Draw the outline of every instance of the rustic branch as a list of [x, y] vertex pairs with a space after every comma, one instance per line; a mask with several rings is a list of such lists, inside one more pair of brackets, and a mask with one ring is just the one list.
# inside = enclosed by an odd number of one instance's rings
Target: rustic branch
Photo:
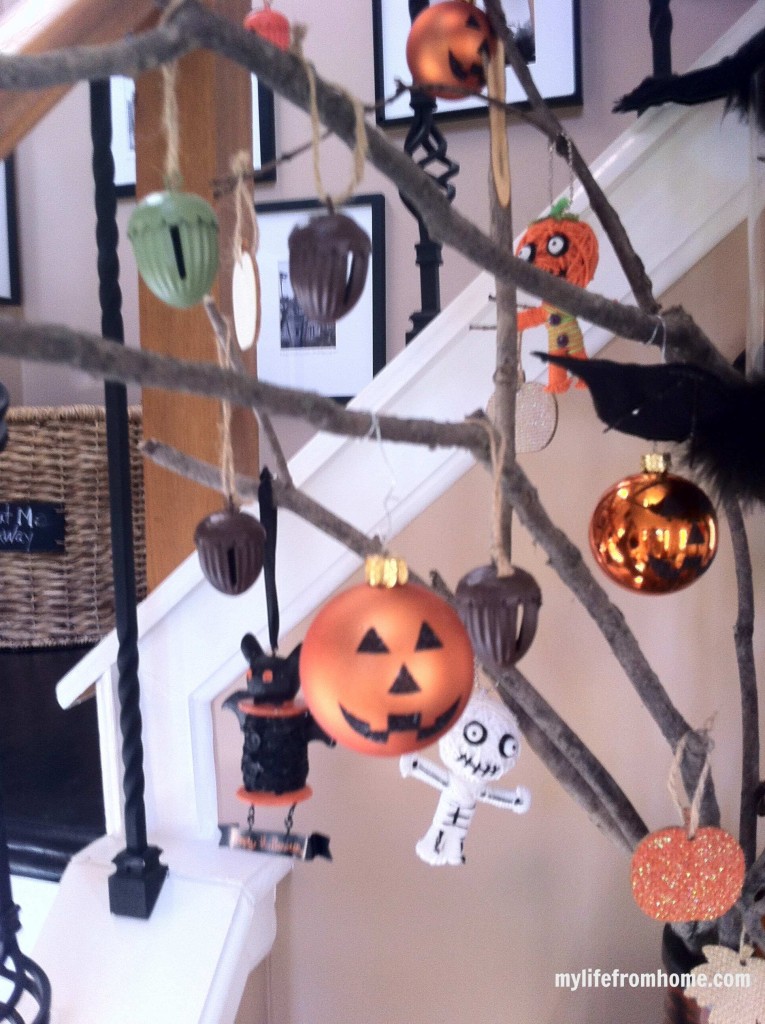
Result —
[[746, 527], [739, 503], [731, 498], [723, 502], [731, 537], [737, 582], [738, 614], [734, 629], [734, 639], [741, 697], [742, 751], [739, 838], [748, 866], [754, 862], [757, 850], [757, 793], [760, 781], [759, 769], [760, 751], [757, 677], [753, 645], [754, 623], [754, 600], [752, 568]]

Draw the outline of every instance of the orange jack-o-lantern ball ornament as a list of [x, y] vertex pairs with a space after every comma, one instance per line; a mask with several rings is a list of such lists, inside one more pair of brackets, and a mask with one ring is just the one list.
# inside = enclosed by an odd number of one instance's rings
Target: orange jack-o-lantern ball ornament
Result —
[[304, 637], [300, 660], [300, 676], [303, 696], [316, 721], [337, 742], [360, 753], [376, 756], [397, 756], [430, 745], [455, 723], [468, 700], [473, 686], [474, 660], [469, 638], [456, 612], [443, 599], [424, 587], [408, 582], [408, 572], [404, 561], [378, 556], [366, 560], [367, 582], [343, 592], [320, 610]]
[[706, 571], [716, 555], [718, 539], [717, 523], [714, 509], [707, 495], [689, 480], [669, 473], [669, 455], [653, 453], [643, 457], [643, 472], [626, 478], [612, 487], [601, 497], [591, 518], [589, 536], [591, 549], [599, 565], [611, 579], [628, 589], [639, 593], [658, 594], [674, 592], [688, 586]]
[[631, 880], [633, 895], [638, 906], [647, 915], [661, 922], [682, 922], [714, 920], [727, 912], [739, 898], [744, 880], [745, 866], [743, 851], [733, 836], [718, 827], [700, 827], [690, 837], [685, 827], [673, 826], [651, 833], [638, 844], [632, 857]]
[[291, 38], [291, 27], [287, 18], [279, 12], [272, 9], [271, 0], [265, 0], [265, 7], [251, 12], [244, 18], [244, 27], [278, 48], [285, 51], [290, 48]]
[[425, 8], [414, 20], [406, 43], [406, 59], [415, 84], [433, 96], [448, 99], [465, 98], [469, 93], [481, 91], [485, 87], [484, 61], [492, 56], [496, 49], [496, 40], [487, 16], [472, 3], [462, 0], [443, 0]]

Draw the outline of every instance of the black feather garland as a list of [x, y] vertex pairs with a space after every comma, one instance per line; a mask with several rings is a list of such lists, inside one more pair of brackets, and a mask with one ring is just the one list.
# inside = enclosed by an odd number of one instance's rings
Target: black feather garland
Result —
[[678, 363], [651, 365], [623, 364], [600, 359], [584, 360], [539, 353], [534, 353], [545, 361], [558, 364], [587, 383], [598, 416], [607, 428], [652, 441], [674, 442], [682, 445], [683, 460], [718, 499], [736, 498], [746, 506], [765, 502], [765, 378], [725, 380], [697, 366]]
[[736, 110], [742, 118], [748, 119], [756, 99], [756, 118], [760, 130], [765, 131], [765, 99], [755, 85], [757, 76], [765, 67], [765, 30], [761, 30], [745, 43], [733, 54], [713, 65], [683, 74], [674, 74], [663, 77], [648, 77], [635, 89], [618, 100], [613, 107], [614, 112], [644, 111], [648, 108], [670, 102], [686, 105], [695, 105], [724, 98], [726, 111]]

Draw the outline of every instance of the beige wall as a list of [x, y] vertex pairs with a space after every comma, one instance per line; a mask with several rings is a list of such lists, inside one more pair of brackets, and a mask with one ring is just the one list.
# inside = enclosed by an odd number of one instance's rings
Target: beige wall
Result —
[[[279, 936], [269, 963], [254, 979], [245, 1021], [261, 1024], [456, 1024], [467, 1019], [484, 1024], [658, 1020], [656, 993], [600, 990], [572, 993], [554, 989], [554, 973], [586, 967], [640, 971], [658, 966], [659, 927], [641, 916], [629, 896], [628, 865], [526, 749], [508, 783], [529, 785], [535, 802], [526, 818], [479, 806], [467, 842], [467, 864], [461, 869], [429, 869], [415, 856], [414, 845], [432, 819], [437, 794], [414, 780], [401, 780], [395, 761], [366, 759], [313, 745], [310, 780], [316, 795], [297, 812], [296, 828], [329, 832], [335, 861], [298, 865], [278, 893]], [[542, 584], [544, 599], [539, 634], [521, 668], [616, 775], [651, 828], [677, 819], [665, 787], [670, 754], [588, 617], [552, 575], [542, 555], [518, 527], [513, 557]], [[97, 324], [90, 190], [87, 182], [87, 99], [81, 87], [19, 150], [21, 230], [27, 316], [55, 320], [95, 328]], [[613, 592], [674, 699], [693, 726], [716, 714], [714, 767], [726, 825], [735, 829], [739, 740], [731, 631], [735, 612], [729, 545], [724, 531], [718, 562], [698, 584], [675, 597], [654, 599]], [[548, 450], [523, 460], [551, 514], [584, 549], [589, 515], [599, 494], [614, 480], [636, 470], [642, 443], [602, 432], [585, 394], [563, 396], [558, 433]], [[612, 101], [647, 73], [649, 53], [644, 5], [582, 0], [584, 107], [563, 117], [588, 158], [594, 158], [629, 121], [609, 114]], [[489, 556], [489, 480], [476, 468], [395, 542], [421, 573], [437, 566], [450, 584]], [[371, 4], [327, 4], [325, 0], [281, 0], [280, 9], [311, 26], [305, 49], [323, 73], [365, 98], [373, 98]], [[740, 231], [674, 293], [731, 352], [743, 345], [742, 237]], [[418, 297], [411, 257], [416, 229], [391, 188], [370, 169], [361, 188], [387, 195], [388, 357], [398, 352]], [[745, 0], [675, 0], [675, 65], [682, 70], [751, 4]], [[485, 125], [473, 122], [448, 127], [450, 153], [461, 163], [457, 205], [482, 225], [487, 224]], [[517, 226], [536, 214], [548, 201], [546, 145], [521, 124], [510, 129]], [[221, 714], [218, 721], [221, 820], [242, 820], [244, 811], [232, 795], [238, 784], [240, 737], [233, 716]], [[79, 401], [98, 392], [78, 376], [37, 370], [23, 372], [25, 401]], [[280, 167], [278, 183], [259, 189], [260, 200], [312, 195], [310, 162], [305, 158]], [[277, 98], [278, 147], [286, 150], [308, 138], [308, 121]], [[451, 299], [475, 272], [462, 260], [447, 254], [442, 279], [443, 301]], [[328, 145], [322, 165], [330, 188], [346, 184], [349, 155]], [[754, 565], [762, 564], [765, 538], [760, 515], [751, 521]], [[134, 281], [126, 253], [126, 317], [134, 325]], [[621, 359], [646, 355], [621, 342], [613, 347]], [[301, 638], [299, 630], [281, 641], [285, 653]], [[564, 188], [567, 174], [559, 169], [555, 188]], [[759, 627], [756, 639], [758, 659], [765, 643]], [[292, 451], [301, 439], [293, 430], [287, 442]], [[354, 43], [338, 53], [339, 36]], [[122, 203], [123, 226], [131, 204]]]

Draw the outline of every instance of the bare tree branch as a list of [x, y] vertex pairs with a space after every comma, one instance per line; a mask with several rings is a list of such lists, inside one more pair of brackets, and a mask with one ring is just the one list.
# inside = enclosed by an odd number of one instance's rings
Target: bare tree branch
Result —
[[742, 742], [742, 759], [739, 838], [748, 866], [754, 863], [757, 847], [757, 811], [760, 752], [757, 677], [753, 646], [754, 620], [754, 598], [751, 560], [745, 522], [738, 502], [728, 498], [723, 505], [729, 526], [735, 563], [738, 600], [738, 614], [734, 629], [734, 638], [741, 696]]

